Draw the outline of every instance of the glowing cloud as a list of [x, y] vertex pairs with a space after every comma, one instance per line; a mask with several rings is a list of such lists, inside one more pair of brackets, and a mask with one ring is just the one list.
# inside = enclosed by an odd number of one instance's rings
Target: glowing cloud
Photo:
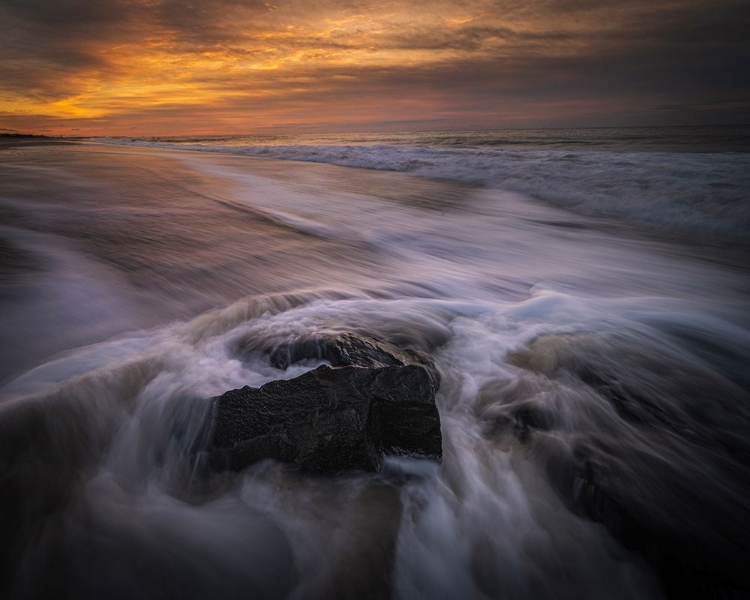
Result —
[[[344, 2], [334, 0], [277, 2], [217, 0], [0, 0], [0, 126], [24, 130], [49, 129], [64, 134], [73, 128], [91, 134], [237, 133], [268, 127], [346, 129], [547, 125], [691, 121], [708, 117], [732, 121], [750, 115], [747, 103], [750, 56], [742, 23], [750, 22], [750, 8], [745, 1], [719, 0], [711, 4], [687, 0], [647, 3], [637, 0], [609, 3], [581, 0], [538, 2], [495, 0]], [[716, 111], [715, 106], [732, 106], [731, 110]]]

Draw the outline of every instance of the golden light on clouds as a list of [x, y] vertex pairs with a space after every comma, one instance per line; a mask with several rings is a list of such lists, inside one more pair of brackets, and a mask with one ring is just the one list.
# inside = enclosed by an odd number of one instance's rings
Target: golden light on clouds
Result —
[[[332, 1], [277, 3], [223, 0], [151, 0], [103, 0], [95, 4], [82, 0], [2, 0], [0, 15], [6, 24], [0, 82], [0, 116], [6, 128], [34, 126], [62, 133], [74, 126], [93, 133], [173, 133], [203, 131], [252, 131], [259, 127], [349, 127], [444, 122], [447, 126], [516, 124], [519, 112], [514, 103], [522, 102], [531, 118], [550, 118], [550, 96], [557, 100], [558, 110], [579, 116], [582, 101], [595, 90], [601, 101], [612, 101], [626, 93], [631, 102], [656, 103], [668, 100], [658, 86], [660, 74], [642, 58], [650, 51], [669, 59], [664, 43], [663, 18], [669, 14], [697, 22], [701, 15], [701, 3], [673, 0], [662, 3], [534, 2], [485, 0], [357, 3]], [[622, 69], [621, 82], [613, 76], [612, 69]], [[739, 3], [726, 1], [726, 6], [741, 10]], [[594, 116], [602, 111], [585, 102]]]
[[[395, 48], [390, 37], [403, 28], [419, 26], [428, 34], [432, 29], [455, 28], [471, 21], [471, 17], [452, 18], [414, 15], [408, 19], [403, 13], [391, 13], [392, 4], [337, 18], [324, 17], [315, 22], [246, 33], [242, 22], [223, 23], [218, 27], [226, 33], [227, 40], [197, 44], [181, 41], [181, 32], [165, 30], [142, 40], [101, 49], [99, 53], [106, 65], [81, 76], [76, 94], [57, 100], [29, 105], [27, 99], [18, 99], [29, 109], [57, 117], [97, 117], [117, 111], [164, 105], [177, 106], [192, 106], [217, 103], [243, 95], [257, 99], [296, 90], [293, 85], [289, 91], [289, 79], [305, 86], [326, 86], [317, 77], [321, 70], [331, 70], [340, 67], [371, 67], [385, 69], [433, 65], [467, 54], [454, 48]], [[278, 88], [275, 80], [264, 75], [270, 71], [282, 71], [286, 85]]]

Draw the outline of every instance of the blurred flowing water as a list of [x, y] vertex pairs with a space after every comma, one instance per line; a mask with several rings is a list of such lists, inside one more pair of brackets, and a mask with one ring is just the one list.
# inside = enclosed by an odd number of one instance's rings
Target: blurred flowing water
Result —
[[[746, 153], [699, 154], [697, 166], [718, 172], [717, 202], [731, 202], [734, 218], [666, 183], [651, 206], [690, 215], [689, 227], [670, 230], [662, 213], [651, 228], [595, 211], [570, 211], [515, 188], [335, 166], [160, 149], [85, 144], [0, 150], [0, 310], [0, 529], [3, 541], [0, 592], [14, 598], [577, 598], [744, 597], [750, 589], [750, 460], [750, 324], [747, 232], [742, 224], [748, 200], [740, 165], [747, 165]], [[431, 354], [443, 376], [438, 398], [443, 430], [443, 463], [392, 458], [380, 473], [309, 479], [269, 462], [207, 481], [195, 478], [191, 451], [210, 417], [209, 399], [227, 390], [296, 376], [315, 366], [307, 363], [276, 370], [264, 357], [242, 351], [251, 342], [283, 343], [315, 333], [356, 331]], [[653, 155], [602, 153], [596, 181], [604, 181], [613, 160], [629, 160], [646, 173]], [[544, 178], [544, 159], [558, 180], [563, 156], [526, 155], [535, 178]], [[703, 237], [689, 233], [705, 214], [716, 214]], [[634, 190], [621, 188], [607, 196], [627, 203]], [[684, 154], [671, 153], [663, 164], [682, 164]]]

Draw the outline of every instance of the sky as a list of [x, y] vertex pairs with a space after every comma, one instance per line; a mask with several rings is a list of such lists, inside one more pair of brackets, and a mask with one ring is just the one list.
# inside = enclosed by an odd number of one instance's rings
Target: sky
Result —
[[507, 128], [730, 124], [750, 123], [750, 1], [744, 0], [400, 0], [379, 2], [319, 0], [0, 0], [0, 132], [138, 136]]

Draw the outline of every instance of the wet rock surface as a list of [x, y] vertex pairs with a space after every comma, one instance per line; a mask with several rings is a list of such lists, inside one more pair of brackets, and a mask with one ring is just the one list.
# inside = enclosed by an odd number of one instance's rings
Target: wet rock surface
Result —
[[406, 352], [374, 339], [351, 334], [283, 345], [269, 351], [269, 362], [282, 368], [303, 360], [320, 359], [330, 361], [333, 366], [323, 365], [294, 379], [273, 381], [258, 388], [247, 387], [230, 391], [215, 399], [214, 415], [208, 448], [209, 464], [212, 470], [240, 470], [266, 458], [281, 461], [305, 473], [330, 474], [353, 470], [374, 471], [379, 468], [384, 455], [393, 455], [437, 458], [441, 456], [440, 418], [434, 401], [440, 376], [426, 357], [415, 352]]

